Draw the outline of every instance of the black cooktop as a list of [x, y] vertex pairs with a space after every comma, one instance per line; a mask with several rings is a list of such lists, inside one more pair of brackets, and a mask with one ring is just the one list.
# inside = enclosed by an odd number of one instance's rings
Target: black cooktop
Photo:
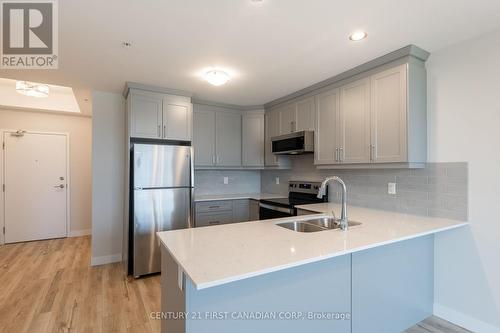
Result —
[[277, 199], [272, 199], [260, 200], [260, 202], [265, 204], [274, 205], [287, 208], [293, 208], [296, 206], [300, 205], [304, 205], [324, 202], [324, 199], [314, 198], [306, 198], [308, 199], [300, 198], [275, 198]]

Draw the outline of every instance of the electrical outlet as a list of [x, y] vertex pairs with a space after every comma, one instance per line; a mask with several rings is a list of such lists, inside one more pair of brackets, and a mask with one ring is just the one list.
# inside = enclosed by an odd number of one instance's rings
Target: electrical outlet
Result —
[[223, 181], [225, 185], [229, 184], [229, 178], [228, 177], [224, 177], [223, 180]]
[[276, 185], [279, 185], [280, 183], [280, 178], [278, 177], [275, 178]]
[[388, 183], [388, 194], [395, 195], [397, 191], [396, 190], [396, 183]]

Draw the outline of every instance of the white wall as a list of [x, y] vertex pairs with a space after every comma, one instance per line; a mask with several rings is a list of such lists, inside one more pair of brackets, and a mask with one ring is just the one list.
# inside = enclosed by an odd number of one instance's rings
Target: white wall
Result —
[[70, 199], [70, 236], [74, 236], [90, 234], [91, 224], [91, 131], [92, 121], [90, 117], [85, 117], [61, 114], [15, 110], [0, 109], [0, 129], [18, 129], [38, 131], [69, 133], [70, 137]]
[[93, 118], [92, 145], [93, 149], [92, 174], [92, 265], [96, 265], [121, 261], [122, 255], [123, 222], [124, 216], [124, 194], [125, 150], [124, 145], [125, 139], [125, 110], [123, 97], [118, 94], [92, 91], [93, 108], [92, 106]]
[[436, 314], [462, 325], [476, 332], [500, 332], [500, 136], [500, 30], [488, 35], [447, 48], [432, 54], [428, 62], [428, 87], [429, 97], [428, 104], [429, 161], [434, 162], [465, 161], [469, 162], [469, 214], [470, 228], [443, 234], [437, 237], [435, 243], [436, 256], [435, 287]]

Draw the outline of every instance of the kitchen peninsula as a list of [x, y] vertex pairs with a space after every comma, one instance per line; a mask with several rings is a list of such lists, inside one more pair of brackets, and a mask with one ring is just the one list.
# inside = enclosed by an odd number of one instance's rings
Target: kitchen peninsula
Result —
[[312, 331], [316, 333], [327, 332], [400, 332], [432, 314], [434, 269], [434, 234], [465, 226], [464, 222], [438, 218], [422, 217], [349, 206], [349, 219], [363, 223], [344, 232], [338, 229], [306, 233], [290, 230], [277, 225], [284, 222], [298, 221], [327, 216], [333, 210], [340, 212], [339, 204], [325, 203], [297, 207], [314, 215], [164, 232], [158, 234], [162, 247], [162, 310], [164, 314], [179, 312], [188, 313], [185, 319], [167, 319], [162, 321], [162, 332], [297, 332]]

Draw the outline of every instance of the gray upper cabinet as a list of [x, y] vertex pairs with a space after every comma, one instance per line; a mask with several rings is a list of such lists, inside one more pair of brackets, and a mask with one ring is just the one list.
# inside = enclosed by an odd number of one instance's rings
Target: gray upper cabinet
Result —
[[315, 101], [314, 97], [309, 97], [293, 103], [285, 105], [274, 110], [279, 116], [279, 135], [287, 134], [298, 131], [309, 130], [315, 130]]
[[142, 138], [161, 139], [162, 135], [162, 96], [158, 94], [152, 94], [137, 92], [130, 92], [128, 103], [130, 118], [130, 137]]
[[216, 150], [215, 152], [216, 120], [216, 112], [212, 111], [197, 111], [194, 112], [193, 136], [194, 156], [195, 166], [202, 166], [206, 167], [215, 165], [215, 158]]
[[164, 97], [163, 100], [163, 138], [171, 140], [192, 141], [192, 104], [175, 100], [170, 98]]
[[264, 113], [259, 113], [249, 112], [243, 114], [242, 123], [242, 162], [244, 166], [251, 167], [264, 167]]
[[242, 139], [242, 118], [241, 114], [235, 114], [227, 112], [217, 112], [216, 117], [216, 166], [237, 167], [242, 165], [242, 153], [241, 149]]
[[342, 163], [354, 164], [355, 163], [370, 163], [371, 158], [370, 155], [370, 79], [366, 79], [360, 80], [344, 86], [340, 88], [340, 120], [338, 130], [339, 137], [338, 148], [338, 160]]
[[315, 130], [316, 126], [315, 121], [315, 97], [310, 97], [299, 101], [296, 104], [296, 113], [295, 130], [298, 131], [311, 130]]
[[281, 135], [291, 133], [296, 130], [296, 104], [290, 104], [279, 108], [276, 111], [279, 117], [279, 131], [277, 135]]
[[371, 125], [372, 131], [371, 136], [373, 161], [378, 163], [393, 162], [405, 162], [408, 160], [407, 149], [407, 91], [408, 87], [407, 80], [407, 65], [405, 64], [376, 74], [371, 77], [372, 94], [371, 105]]
[[282, 168], [290, 168], [291, 164], [289, 157], [285, 156], [280, 156], [272, 154], [272, 143], [271, 138], [275, 136], [280, 135], [280, 115], [279, 110], [270, 110], [265, 113], [265, 167]]
[[133, 89], [131, 89], [128, 98], [129, 115], [130, 125], [130, 136], [137, 138], [160, 139], [187, 141], [191, 141], [192, 137], [192, 105], [189, 98], [180, 96], [169, 95]]
[[375, 70], [364, 78], [321, 93], [316, 98], [315, 164], [320, 166], [351, 167], [372, 165], [374, 167], [422, 167], [426, 161], [427, 134], [426, 129], [426, 73], [423, 61], [411, 61], [393, 66], [388, 65], [382, 70]]
[[339, 127], [340, 111], [340, 102], [339, 89], [332, 89], [316, 96], [316, 121], [315, 144], [315, 164], [320, 165], [328, 165], [338, 163], [338, 143], [339, 141], [337, 128]]

